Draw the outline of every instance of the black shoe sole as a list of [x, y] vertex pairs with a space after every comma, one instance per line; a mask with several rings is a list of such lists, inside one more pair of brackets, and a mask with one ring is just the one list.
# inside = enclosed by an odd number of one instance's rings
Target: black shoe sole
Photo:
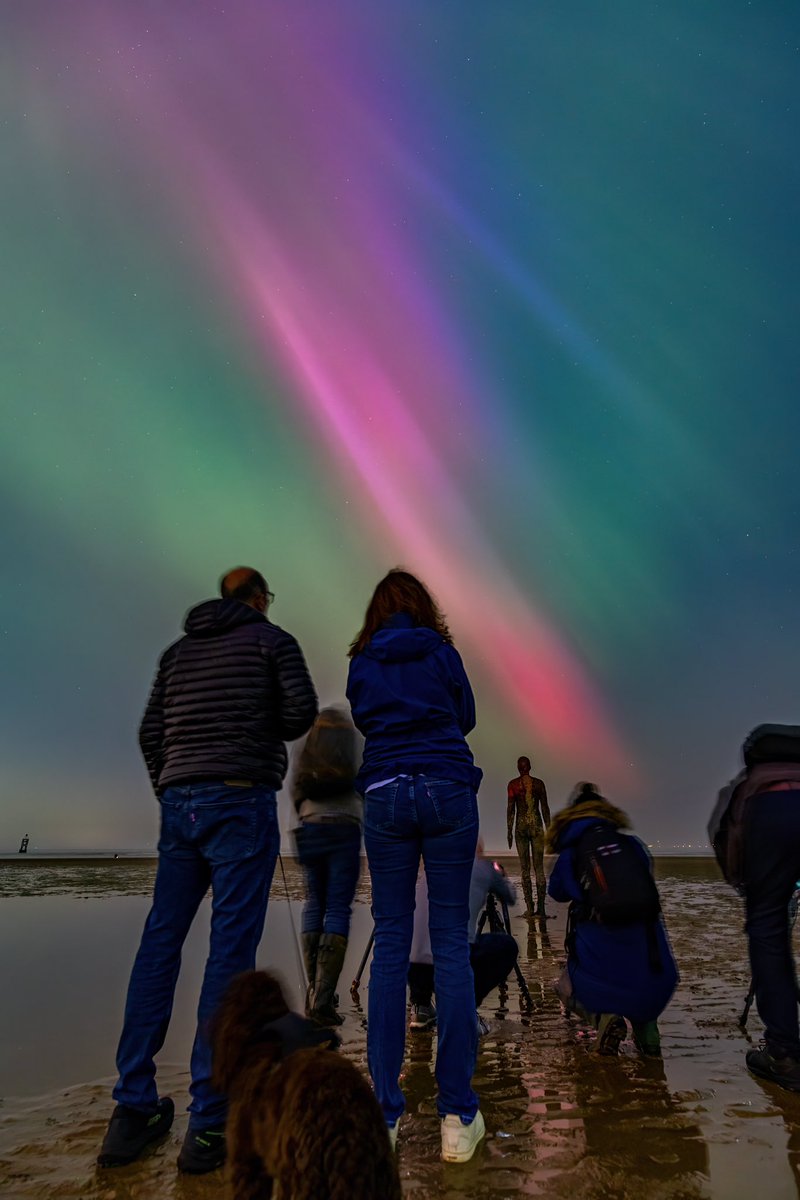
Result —
[[96, 1165], [102, 1169], [129, 1165], [139, 1159], [149, 1148], [154, 1146], [168, 1135], [172, 1127], [174, 1119], [174, 1105], [170, 1097], [166, 1097], [161, 1099], [158, 1106], [159, 1115], [164, 1123], [161, 1128], [152, 1130], [149, 1135], [134, 1148], [121, 1151], [107, 1151], [101, 1150], [96, 1159]]
[[774, 1083], [782, 1088], [796, 1093], [800, 1092], [800, 1080], [789, 1079], [785, 1077], [781, 1077], [772, 1072], [762, 1071], [752, 1066], [748, 1062], [747, 1068], [750, 1073], [760, 1079]]
[[155, 1146], [166, 1138], [170, 1131], [169, 1128], [151, 1137], [145, 1144], [134, 1153], [126, 1155], [107, 1153], [97, 1155], [96, 1164], [101, 1169], [126, 1166], [140, 1159], [150, 1148]]
[[177, 1164], [178, 1171], [187, 1175], [200, 1175], [207, 1174], [222, 1168], [226, 1159], [224, 1155], [221, 1159], [212, 1162], [200, 1164], [196, 1163], [190, 1164], [186, 1163], [182, 1163], [179, 1156]]

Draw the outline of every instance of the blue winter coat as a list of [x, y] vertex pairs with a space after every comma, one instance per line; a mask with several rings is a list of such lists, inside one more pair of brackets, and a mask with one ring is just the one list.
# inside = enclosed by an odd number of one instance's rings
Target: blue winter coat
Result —
[[475, 706], [471, 687], [458, 652], [432, 629], [415, 625], [409, 615], [400, 612], [389, 619], [373, 636], [365, 649], [351, 660], [346, 691], [355, 724], [365, 737], [363, 760], [357, 783], [362, 792], [374, 783], [403, 774], [467, 782], [477, 791], [483, 773], [476, 767], [465, 736], [475, 726]]
[[[616, 1013], [638, 1024], [657, 1019], [670, 1000], [678, 980], [678, 972], [663, 923], [658, 919], [655, 932], [661, 968], [658, 972], [651, 966], [646, 923], [610, 927], [590, 919], [579, 919], [575, 922], [574, 943], [569, 954], [567, 966], [576, 999], [590, 1013]], [[620, 811], [598, 797], [599, 804], [579, 805], [556, 815], [548, 837], [559, 856], [549, 880], [548, 893], [557, 902], [583, 901], [583, 893], [575, 870], [575, 848], [584, 832], [603, 818], [598, 810], [602, 806], [615, 816], [607, 822], [615, 830], [628, 821]], [[632, 838], [645, 861], [651, 866], [650, 854], [638, 838]]]

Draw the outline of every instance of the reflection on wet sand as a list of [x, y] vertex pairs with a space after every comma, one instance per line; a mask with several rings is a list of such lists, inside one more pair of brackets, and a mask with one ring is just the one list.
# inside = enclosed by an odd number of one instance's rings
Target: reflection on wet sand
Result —
[[[588, 1200], [598, 1197], [796, 1199], [800, 1194], [800, 1098], [753, 1079], [743, 1070], [747, 1037], [735, 1023], [749, 982], [740, 904], [707, 860], [659, 860], [662, 899], [683, 982], [662, 1021], [665, 1061], [640, 1059], [629, 1042], [617, 1061], [592, 1054], [593, 1033], [563, 1014], [552, 987], [562, 959], [565, 912], [553, 904], [554, 920], [542, 925], [511, 917], [530, 1006], [513, 975], [481, 1010], [491, 1027], [481, 1042], [476, 1081], [489, 1132], [472, 1162], [457, 1167], [441, 1164], [435, 1105], [435, 1033], [410, 1035], [403, 1080], [409, 1108], [400, 1133], [400, 1162], [405, 1194], [411, 1200], [541, 1196]], [[167, 1142], [136, 1164], [111, 1172], [96, 1172], [93, 1161], [110, 1111], [109, 1091], [125, 983], [147, 908], [153, 863], [35, 864], [10, 872], [0, 865], [0, 951], [4, 964], [14, 964], [16, 986], [0, 992], [0, 1019], [5, 1033], [0, 1052], [0, 1190], [14, 1200], [50, 1197], [71, 1200], [154, 1200], [219, 1196], [221, 1177], [178, 1177], [174, 1162], [186, 1125], [187, 1062], [193, 1026], [193, 1008], [203, 963], [208, 912], [187, 944], [174, 1021], [158, 1070], [162, 1089], [176, 1097], [179, 1116]], [[287, 879], [277, 876], [259, 960], [280, 969], [299, 1008], [301, 995], [292, 941], [290, 905], [297, 921], [303, 886], [294, 864], [286, 861]], [[344, 1051], [364, 1069], [368, 966], [356, 1001], [342, 989]], [[371, 929], [367, 878], [361, 881], [343, 982], [353, 978]], [[753, 1012], [748, 1036], [758, 1038], [759, 1021]]]

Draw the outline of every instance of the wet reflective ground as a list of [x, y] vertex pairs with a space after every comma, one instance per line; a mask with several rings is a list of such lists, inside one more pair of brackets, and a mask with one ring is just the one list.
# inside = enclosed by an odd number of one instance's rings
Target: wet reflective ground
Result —
[[[749, 982], [740, 901], [721, 881], [711, 860], [661, 858], [657, 865], [666, 917], [683, 980], [662, 1021], [663, 1061], [641, 1060], [629, 1042], [618, 1061], [592, 1055], [592, 1035], [572, 1018], [566, 1020], [551, 987], [562, 956], [565, 910], [551, 904], [555, 917], [543, 929], [512, 918], [534, 1007], [527, 1013], [516, 981], [481, 1009], [492, 1028], [481, 1044], [476, 1080], [489, 1135], [473, 1161], [460, 1167], [441, 1164], [432, 1070], [436, 1036], [418, 1033], [409, 1040], [404, 1083], [409, 1109], [400, 1132], [400, 1168], [409, 1200], [543, 1196], [586, 1200], [604, 1198], [716, 1197], [768, 1200], [800, 1196], [800, 1098], [752, 1079], [743, 1068], [748, 1039], [736, 1025]], [[207, 934], [207, 901], [187, 944], [171, 1030], [160, 1061], [160, 1087], [174, 1096], [179, 1114], [171, 1137], [146, 1159], [117, 1171], [97, 1173], [93, 1163], [111, 1108], [113, 1060], [127, 978], [147, 908], [154, 864], [120, 860], [79, 864], [0, 862], [0, 958], [5, 968], [0, 1000], [0, 1194], [13, 1200], [34, 1197], [110, 1200], [220, 1197], [222, 1176], [179, 1178], [174, 1161], [185, 1128], [186, 1070]], [[297, 1008], [301, 995], [292, 923], [298, 924], [302, 884], [293, 862], [286, 861], [286, 886], [278, 870], [259, 961], [279, 968]], [[365, 1066], [365, 1014], [343, 989], [345, 1053]], [[363, 879], [343, 981], [349, 984], [369, 936], [368, 880]], [[756, 1041], [761, 1026], [753, 1013], [748, 1033]], [[368, 971], [360, 994], [365, 1005]]]

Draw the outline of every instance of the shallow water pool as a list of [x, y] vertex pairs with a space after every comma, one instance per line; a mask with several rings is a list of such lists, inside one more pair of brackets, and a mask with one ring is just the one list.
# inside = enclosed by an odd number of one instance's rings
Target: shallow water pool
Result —
[[[482, 1042], [475, 1079], [489, 1134], [472, 1162], [457, 1167], [440, 1163], [433, 1073], [436, 1035], [418, 1033], [409, 1039], [404, 1076], [409, 1109], [400, 1134], [399, 1163], [408, 1200], [517, 1197], [624, 1198], [696, 1197], [777, 1199], [800, 1196], [800, 1098], [749, 1077], [743, 1066], [749, 1038], [736, 1025], [749, 981], [740, 901], [721, 880], [712, 859], [659, 859], [657, 865], [665, 914], [683, 981], [661, 1021], [664, 1061], [641, 1060], [629, 1042], [617, 1061], [592, 1055], [592, 1034], [564, 1015], [552, 988], [562, 956], [565, 909], [551, 904], [554, 918], [543, 927], [511, 917], [534, 1007], [526, 1012], [514, 977], [503, 994], [494, 993], [481, 1011], [492, 1027]], [[178, 1115], [169, 1139], [141, 1162], [110, 1172], [96, 1172], [93, 1162], [110, 1112], [115, 1050], [128, 975], [148, 906], [154, 863], [106, 860], [89, 863], [0, 863], [0, 950], [6, 981], [0, 995], [0, 1193], [11, 1200], [50, 1196], [62, 1200], [153, 1200], [220, 1196], [223, 1177], [179, 1178], [174, 1162], [186, 1125], [187, 1069], [208, 927], [207, 900], [187, 943], [171, 1031], [159, 1061], [160, 1089], [175, 1096]], [[294, 1004], [300, 1008], [301, 988], [293, 928], [299, 924], [301, 881], [295, 863], [285, 860], [287, 884], [277, 871], [258, 962], [281, 972]], [[343, 982], [344, 1052], [365, 1067], [365, 1011], [346, 994], [370, 932], [367, 877], [361, 881]], [[753, 1012], [747, 1034], [756, 1041], [761, 1027]], [[366, 1005], [368, 969], [360, 992]]]

